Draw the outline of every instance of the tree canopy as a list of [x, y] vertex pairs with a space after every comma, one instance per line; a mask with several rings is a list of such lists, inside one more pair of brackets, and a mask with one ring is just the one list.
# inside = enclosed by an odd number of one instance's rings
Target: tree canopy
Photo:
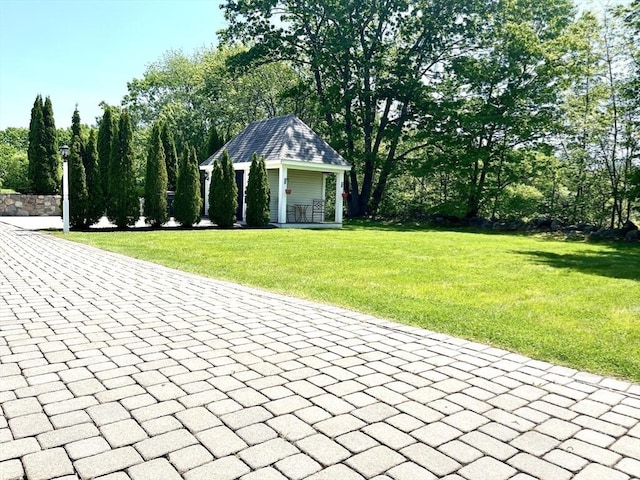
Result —
[[[226, 0], [222, 6], [227, 22], [221, 45], [187, 53], [173, 50], [149, 65], [142, 76], [131, 80], [122, 104], [131, 114], [134, 189], [145, 189], [145, 154], [154, 123], [160, 122], [169, 190], [176, 188], [178, 156], [196, 146], [196, 162], [203, 161], [252, 121], [293, 113], [309, 124], [353, 165], [345, 183], [349, 216], [418, 217], [435, 214], [503, 221], [549, 217], [568, 223], [615, 228], [637, 219], [640, 193], [640, 1], [577, 16], [572, 0], [464, 0], [456, 2], [445, 0]], [[28, 151], [30, 185], [41, 191], [58, 189], [59, 177], [51, 104], [39, 96], [33, 106], [30, 136]], [[109, 161], [120, 108], [105, 105], [97, 137], [98, 162], [105, 206], [111, 204]], [[0, 144], [0, 182], [12, 185], [24, 184], [26, 151]], [[60, 131], [66, 140], [74, 134], [86, 143], [86, 129], [76, 119], [70, 131]]]

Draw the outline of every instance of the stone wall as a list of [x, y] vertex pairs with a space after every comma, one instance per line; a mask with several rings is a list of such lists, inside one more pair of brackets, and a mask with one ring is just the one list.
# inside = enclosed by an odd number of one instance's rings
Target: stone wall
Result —
[[61, 195], [33, 195], [11, 194], [0, 194], [0, 216], [61, 216]]

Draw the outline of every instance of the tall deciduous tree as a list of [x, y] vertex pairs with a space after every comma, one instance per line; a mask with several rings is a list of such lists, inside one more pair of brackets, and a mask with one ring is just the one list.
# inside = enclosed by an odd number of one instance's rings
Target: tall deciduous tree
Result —
[[161, 128], [156, 121], [152, 127], [147, 153], [144, 204], [144, 214], [146, 218], [146, 222], [150, 224], [154, 227], [158, 227], [168, 221], [167, 198], [167, 173], [165, 161], [165, 154], [160, 132]]
[[109, 173], [111, 161], [111, 150], [114, 138], [117, 134], [117, 119], [115, 113], [114, 108], [103, 103], [104, 112], [100, 122], [98, 133], [97, 144], [98, 158], [100, 170], [100, 179], [102, 190], [102, 209], [105, 213], [110, 202], [109, 179]]
[[246, 220], [247, 226], [254, 227], [262, 227], [268, 224], [270, 219], [270, 189], [264, 159], [264, 157], [258, 157], [257, 153], [254, 152], [250, 169], [246, 193]]
[[178, 173], [178, 182], [174, 202], [174, 217], [177, 222], [186, 227], [190, 227], [196, 224], [200, 221], [201, 217], [202, 202], [200, 190], [200, 181], [196, 149], [194, 148], [188, 148], [182, 153]]
[[84, 154], [84, 164], [86, 180], [88, 199], [86, 217], [86, 225], [87, 227], [98, 222], [104, 213], [104, 201], [102, 191], [102, 184], [100, 174], [99, 158], [97, 148], [97, 133], [95, 129], [91, 129], [89, 135]]
[[136, 190], [136, 182], [134, 170], [134, 155], [132, 142], [133, 132], [130, 117], [126, 109], [120, 115], [117, 131], [112, 138], [109, 174], [109, 204], [107, 208], [107, 214], [111, 222], [121, 229], [134, 225], [139, 218], [140, 212], [139, 199]]
[[88, 199], [85, 170], [82, 159], [81, 150], [82, 149], [80, 137], [77, 135], [73, 135], [68, 159], [69, 185], [69, 221], [71, 228], [80, 228], [86, 226], [87, 206]]
[[235, 56], [238, 64], [286, 60], [309, 74], [331, 142], [353, 165], [349, 180], [349, 211], [351, 215], [361, 215], [376, 209], [385, 192], [387, 183], [399, 163], [414, 150], [421, 148], [423, 144], [404, 145], [402, 140], [421, 115], [432, 114], [435, 110], [433, 103], [441, 94], [438, 89], [453, 57], [468, 49], [483, 24], [485, 1], [475, 0], [453, 2], [446, 0], [366, 0], [355, 2], [334, 0], [308, 1], [279, 0], [228, 0], [224, 5], [228, 25], [226, 39], [238, 39], [254, 43], [248, 53]]
[[585, 222], [612, 228], [622, 226], [630, 219], [634, 200], [633, 190], [633, 163], [640, 153], [640, 110], [634, 95], [630, 95], [633, 58], [634, 46], [626, 44], [628, 34], [623, 30], [624, 26], [606, 11], [598, 18], [592, 14], [584, 14], [573, 26], [573, 38], [578, 47], [571, 60], [572, 82], [565, 99], [565, 134], [562, 139], [564, 167], [563, 171], [572, 199], [567, 209], [569, 220], [575, 223]]
[[557, 131], [557, 121], [561, 112], [559, 107], [560, 89], [566, 68], [562, 60], [568, 49], [565, 35], [573, 17], [573, 4], [568, 0], [552, 0], [541, 3], [535, 0], [523, 0], [491, 3], [483, 19], [485, 30], [477, 36], [473, 50], [467, 54], [460, 55], [452, 62], [451, 81], [456, 89], [450, 100], [445, 102], [444, 116], [437, 127], [447, 133], [456, 150], [464, 149], [451, 163], [461, 176], [466, 190], [464, 216], [475, 217], [483, 210], [488, 211], [488, 201], [507, 187], [524, 177], [522, 170], [530, 150], [535, 149]]
[[167, 121], [162, 121], [160, 129], [161, 138], [165, 159], [165, 167], [167, 175], [167, 189], [171, 191], [176, 191], [177, 182], [178, 158], [173, 134], [169, 126]]

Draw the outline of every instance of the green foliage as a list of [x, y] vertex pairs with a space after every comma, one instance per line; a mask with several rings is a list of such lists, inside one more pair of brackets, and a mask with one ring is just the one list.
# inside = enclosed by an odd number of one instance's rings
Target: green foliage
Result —
[[107, 215], [110, 221], [121, 229], [135, 224], [140, 214], [139, 200], [136, 188], [136, 181], [134, 169], [134, 157], [132, 141], [133, 133], [130, 117], [126, 109], [120, 115], [117, 131], [113, 134], [110, 152], [109, 181], [109, 203], [107, 207]]
[[71, 134], [72, 138], [76, 137], [80, 140], [81, 150], [82, 156], [84, 156], [84, 152], [85, 140], [83, 133], [83, 129], [81, 124], [80, 115], [76, 104], [76, 107], [73, 113], [72, 117], [71, 130]]
[[178, 182], [174, 202], [174, 217], [177, 222], [186, 227], [190, 227], [200, 222], [201, 216], [202, 202], [200, 190], [200, 180], [196, 150], [193, 148], [187, 149], [182, 153], [178, 173]]
[[161, 128], [158, 123], [154, 123], [149, 142], [147, 156], [144, 202], [144, 214], [146, 218], [146, 222], [155, 227], [159, 227], [168, 221], [167, 198], [167, 174], [164, 149], [160, 132]]
[[160, 129], [161, 137], [165, 159], [165, 168], [167, 175], [167, 189], [170, 191], [175, 191], [177, 186], [177, 180], [178, 158], [173, 134], [166, 121], [162, 121]]
[[129, 108], [136, 123], [143, 126], [148, 125], [161, 118], [166, 121], [175, 138], [179, 156], [184, 145], [196, 146], [199, 158], [208, 158], [208, 135], [214, 118], [216, 128], [222, 136], [227, 137], [245, 127], [248, 122], [294, 112], [305, 118], [310, 110], [310, 96], [295, 89], [301, 81], [299, 73], [285, 63], [260, 66], [249, 71], [228, 69], [226, 62], [229, 56], [245, 48], [220, 46], [216, 48], [208, 48], [189, 55], [179, 51], [169, 51], [159, 60], [149, 65], [142, 78], [137, 78], [128, 83], [128, 93], [122, 103]]
[[212, 168], [208, 199], [208, 216], [211, 222], [217, 224], [219, 221], [219, 212], [222, 199], [222, 191], [223, 175], [219, 160], [215, 161]]
[[535, 187], [530, 185], [514, 184], [505, 188], [496, 206], [495, 217], [505, 220], [522, 220], [527, 221], [541, 214], [544, 198], [542, 193]]
[[231, 228], [235, 224], [238, 205], [237, 197], [238, 193], [232, 161], [229, 156], [226, 150], [222, 153], [222, 158], [214, 163], [210, 188], [209, 207], [209, 216], [212, 222], [223, 228]]
[[0, 188], [13, 190], [25, 193], [29, 191], [29, 176], [28, 172], [29, 168], [28, 156], [29, 136], [29, 129], [8, 127], [7, 129], [0, 131]]
[[18, 192], [25, 193], [29, 191], [28, 162], [27, 153], [11, 149], [4, 146], [0, 145], [0, 188], [14, 190]]
[[59, 192], [61, 187], [60, 183], [61, 173], [59, 155], [59, 147], [57, 141], [57, 134], [52, 105], [50, 97], [46, 97], [43, 108], [43, 116], [44, 128], [41, 140], [44, 154], [42, 169], [41, 183], [37, 184], [41, 188], [39, 193], [48, 194], [54, 194]]
[[330, 141], [353, 165], [349, 180], [349, 215], [365, 215], [370, 211], [375, 212], [386, 191], [387, 183], [399, 164], [410, 153], [432, 142], [422, 140], [417, 146], [405, 143], [414, 127], [426, 132], [435, 131], [433, 116], [443, 110], [435, 101], [444, 98], [443, 86], [455, 56], [468, 51], [471, 56], [482, 50], [477, 47], [487, 7], [484, 1], [453, 2], [442, 0], [418, 0], [411, 3], [411, 15], [407, 14], [408, 3], [403, 0], [380, 1], [368, 0], [346, 4], [333, 0], [322, 0], [312, 5], [304, 2], [287, 2], [275, 4], [269, 0], [228, 0], [224, 6], [229, 26], [223, 34], [224, 39], [245, 41], [253, 45], [248, 52], [240, 52], [232, 59], [234, 63], [244, 67], [281, 60], [288, 60], [307, 76], [302, 83], [313, 85], [313, 97], [318, 104], [317, 116], [324, 120], [323, 127]]
[[251, 164], [246, 192], [246, 220], [247, 226], [254, 227], [262, 227], [268, 224], [270, 219], [270, 189], [264, 159], [264, 157], [258, 157], [257, 153], [254, 153]]
[[60, 175], [57, 136], [51, 100], [48, 96], [43, 104], [41, 95], [37, 95], [31, 114], [28, 151], [30, 188], [34, 194], [54, 194], [58, 192], [60, 187], [59, 183]]
[[102, 209], [105, 213], [110, 202], [110, 195], [109, 184], [110, 186], [109, 174], [111, 162], [111, 150], [114, 138], [117, 134], [117, 118], [115, 109], [103, 103], [104, 112], [99, 126], [97, 142], [98, 162], [100, 170], [100, 179], [102, 190]]
[[[171, 50], [130, 83], [124, 102], [138, 128], [134, 133], [134, 171], [139, 192], [143, 188], [144, 162], [152, 122], [161, 120], [169, 190], [175, 190], [178, 155], [186, 145], [194, 145], [203, 160], [251, 121], [293, 112], [313, 126], [354, 166], [346, 181], [349, 216], [372, 214], [408, 217], [434, 213], [502, 218], [529, 217], [533, 211], [571, 223], [619, 226], [629, 219], [638, 220], [635, 174], [640, 148], [640, 1], [598, 14], [586, 14], [576, 20], [570, 0], [507, 0], [503, 2], [430, 0], [357, 1], [275, 2], [270, 0], [226, 0], [223, 6], [228, 23], [223, 46], [203, 49], [191, 55]], [[10, 163], [20, 172], [20, 156], [0, 151], [0, 183]], [[106, 106], [99, 131], [108, 130], [107, 112], [117, 118], [118, 108]], [[103, 141], [98, 137], [99, 156], [109, 157], [110, 137]], [[101, 162], [103, 190], [107, 194], [108, 162]], [[36, 119], [34, 131], [44, 131], [44, 124]], [[212, 198], [221, 193], [220, 187], [210, 189]]]
[[215, 125], [212, 125], [209, 130], [208, 140], [207, 147], [205, 154], [206, 158], [207, 158], [216, 153], [219, 149], [223, 147], [226, 143], [224, 139], [219, 133]]
[[35, 100], [31, 112], [29, 132], [28, 159], [29, 163], [28, 169], [30, 188], [32, 192], [37, 193], [42, 190], [45, 182], [43, 178], [44, 174], [44, 165], [45, 151], [42, 144], [42, 140], [44, 129], [43, 106], [43, 101], [41, 95], [38, 95]]
[[571, 35], [576, 47], [569, 63], [572, 74], [570, 86], [564, 97], [564, 134], [561, 138], [562, 142], [561, 157], [564, 163], [562, 173], [564, 183], [570, 191], [570, 200], [566, 210], [569, 221], [576, 223], [588, 222], [601, 226], [620, 227], [631, 219], [633, 200], [629, 190], [634, 160], [640, 150], [640, 104], [633, 92], [633, 79], [631, 66], [634, 54], [639, 48], [627, 43], [633, 35], [624, 24], [607, 12], [600, 19], [588, 13], [580, 17], [571, 28]]
[[8, 127], [4, 130], [0, 130], [0, 145], [2, 145], [13, 148], [17, 150], [27, 152], [29, 144], [29, 129], [25, 128]]
[[86, 226], [92, 225], [98, 222], [101, 218], [104, 212], [104, 202], [102, 190], [101, 173], [97, 148], [97, 131], [91, 128], [84, 153], [84, 164], [86, 180], [88, 200], [86, 215]]
[[80, 137], [74, 134], [68, 159], [68, 166], [69, 178], [68, 182], [69, 188], [69, 223], [71, 228], [80, 228], [86, 225], [88, 198], [85, 170], [82, 159], [81, 149], [82, 149]]

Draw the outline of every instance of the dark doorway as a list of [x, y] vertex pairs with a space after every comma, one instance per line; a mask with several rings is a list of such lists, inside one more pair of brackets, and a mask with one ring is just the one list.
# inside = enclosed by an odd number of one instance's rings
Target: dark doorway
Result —
[[236, 221], [243, 221], [243, 214], [244, 192], [244, 171], [240, 170], [236, 170], [235, 173], [236, 178], [236, 182], [238, 193], [237, 197], [238, 207], [236, 213]]

